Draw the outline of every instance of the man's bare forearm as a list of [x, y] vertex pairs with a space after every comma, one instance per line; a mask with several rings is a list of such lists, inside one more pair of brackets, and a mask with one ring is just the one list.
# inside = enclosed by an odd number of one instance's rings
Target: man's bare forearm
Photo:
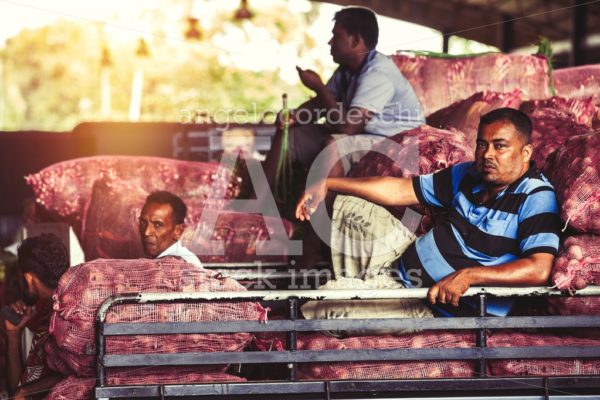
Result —
[[57, 373], [53, 373], [38, 380], [28, 384], [21, 386], [18, 390], [16, 394], [19, 396], [25, 397], [34, 395], [38, 394], [37, 395], [49, 392], [56, 384], [62, 380], [63, 376]]
[[537, 253], [511, 262], [496, 266], [473, 267], [461, 269], [445, 277], [428, 290], [428, 300], [433, 304], [440, 303], [444, 304], [450, 303], [458, 307], [460, 298], [472, 285], [495, 286], [541, 286], [547, 284], [552, 266], [554, 256], [546, 253]]
[[411, 178], [381, 177], [364, 177], [360, 178], [327, 178], [326, 182], [326, 186], [328, 190], [343, 194], [355, 196], [385, 206], [406, 206], [418, 204], [418, 200], [414, 191]]
[[7, 366], [8, 371], [7, 376], [7, 381], [9, 392], [14, 393], [17, 389], [24, 366], [22, 362], [21, 347], [21, 335], [22, 331], [9, 331], [7, 334], [8, 349], [7, 350], [8, 359]]
[[518, 259], [514, 261], [497, 266], [492, 267], [488, 266], [467, 268], [465, 271], [469, 279], [470, 285], [527, 286], [540, 286], [547, 285], [549, 280], [552, 263], [554, 257], [549, 254], [534, 254], [533, 256]]

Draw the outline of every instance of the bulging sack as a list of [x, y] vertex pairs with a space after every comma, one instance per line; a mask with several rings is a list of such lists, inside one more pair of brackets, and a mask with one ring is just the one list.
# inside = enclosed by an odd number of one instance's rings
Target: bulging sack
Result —
[[519, 89], [523, 92], [523, 99], [542, 99], [550, 97], [550, 79], [548, 75], [548, 66], [546, 58], [541, 56], [508, 54], [499, 53], [451, 58], [432, 57], [400, 52], [391, 58], [411, 84], [420, 100], [425, 115], [429, 115], [458, 101], [466, 99], [478, 92], [489, 91], [504, 93]]
[[559, 254], [554, 263], [552, 273], [552, 282], [561, 290], [583, 289], [589, 285], [600, 284], [600, 237], [595, 235], [579, 235], [566, 238], [562, 246]]
[[[84, 376], [94, 371], [95, 357], [87, 354], [86, 350], [93, 347], [95, 318], [99, 307], [106, 298], [117, 294], [155, 292], [234, 292], [245, 291], [244, 287], [234, 280], [212, 271], [189, 264], [176, 258], [169, 257], [155, 260], [142, 259], [132, 260], [97, 260], [72, 267], [62, 276], [54, 296], [54, 311], [50, 325], [50, 331], [54, 336], [58, 349], [64, 351], [66, 356], [61, 359], [76, 373]], [[244, 320], [257, 321], [264, 316], [264, 310], [255, 302], [208, 302], [203, 303], [145, 304], [126, 304], [112, 307], [105, 318], [108, 323], [122, 322], [133, 323], [168, 322], [186, 322]], [[252, 339], [248, 332], [233, 333], [120, 336], [107, 337], [106, 352], [112, 354], [239, 351]]]
[[600, 178], [598, 169], [600, 165], [600, 132], [574, 136], [568, 139], [564, 145], [551, 154], [544, 169], [544, 173], [550, 180], [556, 190], [557, 199], [561, 208], [561, 218], [565, 224], [580, 232], [600, 234]]

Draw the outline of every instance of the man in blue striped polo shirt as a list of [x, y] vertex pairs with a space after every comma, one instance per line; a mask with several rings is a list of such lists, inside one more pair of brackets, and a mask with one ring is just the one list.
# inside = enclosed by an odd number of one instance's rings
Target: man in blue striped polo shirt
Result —
[[[464, 315], [473, 311], [469, 304], [459, 299], [471, 285], [512, 286], [534, 286], [547, 284], [559, 243], [559, 226], [558, 207], [553, 187], [530, 161], [533, 149], [530, 143], [531, 122], [525, 113], [512, 109], [505, 108], [495, 110], [483, 116], [480, 121], [474, 162], [459, 164], [433, 174], [408, 178], [380, 177], [354, 178], [329, 178], [307, 189], [297, 206], [296, 214], [301, 220], [308, 219], [328, 190], [355, 196], [385, 206], [407, 206], [422, 203], [448, 212], [444, 221], [409, 246], [398, 262], [398, 278], [406, 287], [415, 287], [410, 277], [420, 276], [423, 286], [429, 287], [428, 300], [441, 315]], [[507, 315], [512, 304], [508, 299], [491, 299], [487, 312], [497, 315]]]

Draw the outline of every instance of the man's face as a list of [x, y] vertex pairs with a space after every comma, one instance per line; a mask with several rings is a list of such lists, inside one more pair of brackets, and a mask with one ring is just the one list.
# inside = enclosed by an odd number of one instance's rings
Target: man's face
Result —
[[502, 188], [509, 185], [517, 180], [527, 171], [532, 150], [532, 146], [524, 143], [525, 141], [513, 125], [513, 124], [507, 121], [496, 121], [484, 127], [478, 136], [475, 155], [476, 167], [482, 178], [487, 184], [493, 187]]
[[184, 224], [175, 224], [173, 217], [173, 212], [172, 207], [168, 204], [148, 203], [144, 205], [139, 218], [139, 231], [144, 253], [151, 258], [155, 258], [174, 243], [180, 239], [184, 229]]
[[336, 22], [332, 31], [332, 37], [328, 43], [330, 46], [330, 53], [334, 61], [339, 64], [344, 64], [345, 60], [347, 60], [349, 54], [351, 54], [354, 52], [354, 48], [352, 45], [356, 38], [348, 34], [346, 30]]

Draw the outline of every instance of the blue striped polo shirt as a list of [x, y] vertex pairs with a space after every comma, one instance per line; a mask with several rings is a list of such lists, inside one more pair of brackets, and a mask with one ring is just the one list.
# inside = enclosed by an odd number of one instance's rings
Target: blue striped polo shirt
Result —
[[[414, 286], [407, 277], [419, 275], [425, 288], [459, 269], [477, 266], [495, 266], [537, 253], [548, 253], [556, 255], [558, 251], [560, 228], [559, 211], [554, 189], [547, 179], [532, 165], [524, 175], [485, 204], [481, 200], [486, 186], [476, 171], [474, 162], [466, 162], [435, 173], [413, 178], [413, 186], [420, 203], [448, 212], [443, 221], [409, 247], [400, 259], [400, 279], [409, 286]], [[510, 299], [489, 299], [487, 313], [503, 316], [507, 315], [514, 301]]]

